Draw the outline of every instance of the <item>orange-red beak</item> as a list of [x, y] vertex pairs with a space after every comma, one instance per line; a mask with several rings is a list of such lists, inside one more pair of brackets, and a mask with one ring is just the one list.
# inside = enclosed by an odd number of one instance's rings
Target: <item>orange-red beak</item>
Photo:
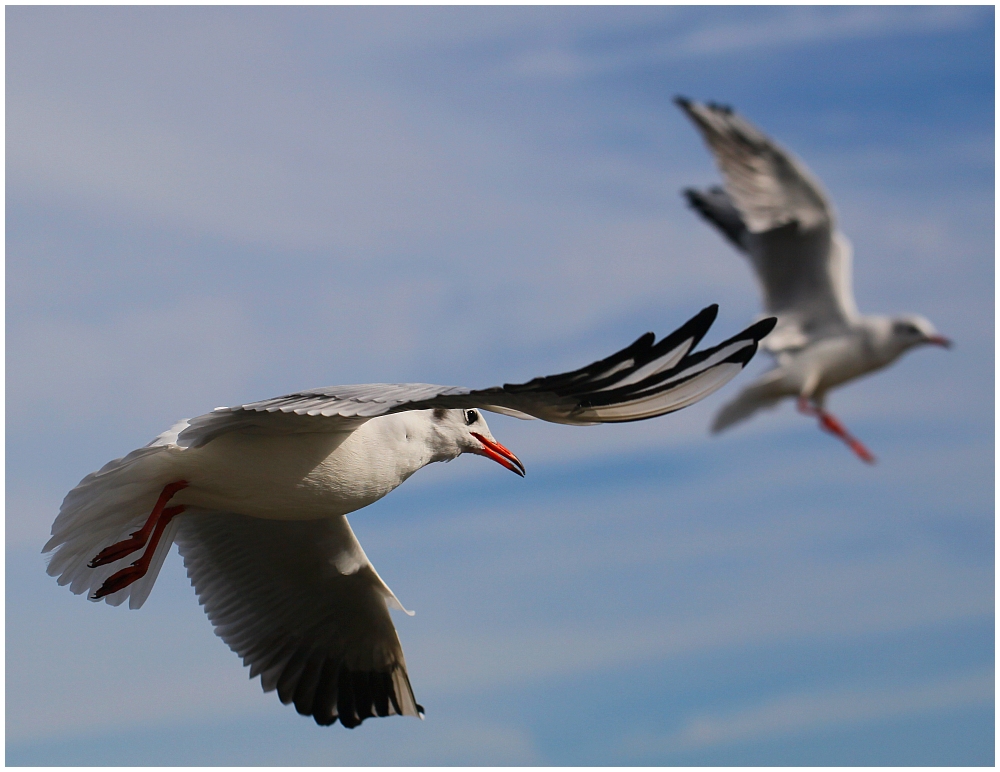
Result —
[[951, 348], [953, 344], [951, 340], [941, 335], [934, 335], [927, 338], [928, 343], [946, 348]]
[[500, 443], [488, 439], [476, 432], [471, 432], [472, 436], [476, 438], [482, 445], [482, 449], [475, 452], [490, 458], [506, 468], [523, 477], [525, 476], [525, 469], [523, 465], [514, 454]]

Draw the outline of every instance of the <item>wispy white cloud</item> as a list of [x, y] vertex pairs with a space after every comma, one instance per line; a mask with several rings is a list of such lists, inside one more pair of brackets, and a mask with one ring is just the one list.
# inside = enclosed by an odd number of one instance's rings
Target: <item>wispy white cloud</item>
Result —
[[[531, 46], [513, 53], [503, 66], [516, 77], [559, 80], [580, 78], [683, 60], [787, 49], [818, 44], [885, 38], [966, 28], [976, 22], [977, 9], [954, 7], [915, 8], [857, 8], [779, 7], [754, 10], [752, 15], [744, 13], [738, 21], [732, 21], [730, 14], [705, 15], [692, 25], [681, 19], [646, 19], [636, 23], [645, 32], [626, 47], [583, 45], [565, 28], [542, 36], [537, 30]], [[651, 36], [648, 31], [650, 22], [658, 22], [659, 34]], [[612, 25], [620, 37], [625, 37], [621, 28]]]
[[8, 397], [16, 407], [9, 416], [10, 427], [24, 432], [41, 414], [64, 430], [99, 420], [132, 421], [152, 405], [162, 406], [167, 413], [188, 413], [193, 405], [202, 404], [210, 411], [220, 392], [232, 392], [248, 372], [252, 362], [258, 361], [262, 344], [259, 333], [255, 335], [245, 310], [231, 299], [207, 296], [175, 299], [157, 308], [131, 310], [109, 322], [85, 322], [56, 318], [26, 319], [9, 329], [8, 352], [18, 363], [7, 376]]
[[674, 54], [720, 55], [749, 50], [763, 50], [828, 42], [898, 36], [966, 27], [974, 21], [974, 11], [968, 8], [946, 7], [908, 9], [906, 14], [895, 8], [774, 8], [765, 20], [746, 19], [738, 23], [707, 24], [702, 28], [686, 33], [668, 46]]
[[733, 712], [698, 715], [689, 719], [675, 732], [661, 737], [637, 734], [627, 737], [628, 753], [672, 753], [728, 744], [764, 741], [823, 729], [827, 730], [859, 724], [867, 724], [992, 704], [994, 697], [994, 672], [990, 669], [913, 684], [860, 688], [821, 692], [790, 694]]

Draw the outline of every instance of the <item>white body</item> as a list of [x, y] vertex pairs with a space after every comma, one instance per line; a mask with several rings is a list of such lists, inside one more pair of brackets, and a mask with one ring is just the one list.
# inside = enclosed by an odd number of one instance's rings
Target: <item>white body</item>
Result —
[[347, 514], [381, 499], [427, 463], [452, 459], [458, 454], [445, 446], [435, 447], [425, 414], [431, 411], [412, 411], [373, 418], [349, 434], [319, 432], [270, 436], [239, 433], [224, 434], [203, 447], [190, 448], [167, 445], [173, 478], [187, 480], [191, 486], [177, 493], [171, 502], [209, 509], [231, 511], [260, 518], [279, 520], [307, 520]]

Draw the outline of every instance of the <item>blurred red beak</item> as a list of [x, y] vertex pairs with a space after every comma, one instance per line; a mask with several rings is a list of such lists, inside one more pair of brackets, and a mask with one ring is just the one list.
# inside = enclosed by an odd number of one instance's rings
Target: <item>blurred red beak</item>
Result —
[[483, 448], [478, 453], [492, 459], [506, 468], [523, 477], [525, 476], [525, 469], [523, 465], [515, 455], [505, 447], [499, 443], [488, 439], [476, 432], [471, 432], [472, 436], [476, 438], [482, 444]]
[[931, 344], [940, 346], [946, 348], [951, 348], [953, 344], [951, 340], [943, 336], [939, 335], [935, 335], [927, 338], [927, 342]]

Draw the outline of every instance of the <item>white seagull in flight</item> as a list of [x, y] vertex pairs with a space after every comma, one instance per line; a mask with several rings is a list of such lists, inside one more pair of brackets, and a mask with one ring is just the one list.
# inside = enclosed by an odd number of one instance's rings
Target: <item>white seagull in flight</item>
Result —
[[754, 355], [759, 340], [774, 328], [775, 319], [763, 320], [715, 347], [693, 352], [715, 319], [717, 307], [711, 305], [658, 343], [650, 332], [614, 355], [573, 372], [480, 390], [422, 384], [372, 384], [323, 388], [214, 411], [179, 423], [147, 445], [85, 477], [65, 498], [43, 552], [55, 551], [46, 570], [75, 593], [137, 609], [145, 601], [172, 543], [177, 542], [190, 579], [215, 631], [261, 680], [262, 687], [324, 726], [338, 721], [350, 728], [373, 716], [423, 715], [411, 689], [402, 650], [387, 608], [405, 610], [371, 565], [344, 516], [383, 497], [424, 465], [472, 453], [488, 457], [523, 477], [524, 467], [515, 455], [494, 439], [480, 411], [579, 425], [642, 420], [675, 411], [701, 400], [733, 378]]
[[683, 192], [692, 206], [749, 258], [761, 286], [766, 313], [778, 317], [777, 328], [761, 345], [777, 359], [777, 366], [748, 386], [716, 415], [712, 429], [716, 433], [764, 408], [772, 407], [785, 397], [796, 397], [800, 412], [818, 418], [821, 427], [842, 439], [864, 461], [874, 464], [874, 456], [823, 407], [828, 390], [888, 365], [913, 346], [928, 344], [951, 347], [924, 316], [861, 316], [856, 307], [852, 287], [852, 249], [849, 240], [837, 229], [833, 207], [821, 186], [804, 164], [729, 107], [677, 97], [676, 102], [700, 131], [723, 175], [724, 185], [706, 190], [688, 189]]

